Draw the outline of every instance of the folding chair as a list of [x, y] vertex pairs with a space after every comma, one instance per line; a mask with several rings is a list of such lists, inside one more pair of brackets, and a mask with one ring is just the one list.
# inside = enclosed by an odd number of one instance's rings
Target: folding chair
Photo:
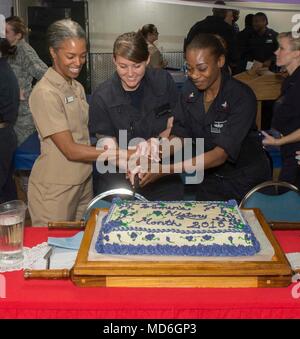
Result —
[[[273, 229], [300, 229], [300, 191], [296, 186], [287, 182], [267, 181], [256, 186], [246, 194], [240, 203], [239, 208], [259, 208], [267, 221]], [[279, 188], [282, 187], [289, 190], [281, 194]], [[275, 188], [272, 195], [267, 192], [271, 188]], [[259, 191], [264, 189], [264, 193]]]

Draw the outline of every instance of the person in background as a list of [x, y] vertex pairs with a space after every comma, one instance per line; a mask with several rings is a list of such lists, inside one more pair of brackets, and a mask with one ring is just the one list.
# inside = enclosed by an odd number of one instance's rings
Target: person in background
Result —
[[[170, 173], [183, 169], [188, 172], [196, 168], [200, 170], [204, 169], [204, 180], [196, 186], [196, 200], [202, 201], [235, 199], [239, 202], [249, 190], [258, 184], [270, 179], [271, 174], [269, 161], [263, 149], [255, 121], [256, 117], [256, 97], [250, 88], [223, 71], [225, 60], [225, 53], [223, 45], [217, 37], [211, 34], [199, 34], [187, 45], [186, 54], [186, 61], [189, 80], [185, 82], [180, 99], [174, 111], [174, 121], [170, 138], [174, 137], [199, 139], [204, 138], [204, 153], [194, 156], [192, 163], [187, 161], [176, 163], [170, 166]], [[154, 174], [150, 173], [142, 174], [141, 185], [146, 187]], [[161, 176], [166, 175], [166, 167], [162, 164], [160, 170]], [[141, 173], [138, 166], [131, 172], [131, 178], [136, 173]]]
[[[206, 33], [215, 34], [221, 37], [225, 41], [227, 49], [226, 56], [226, 62], [230, 67], [234, 75], [237, 72], [235, 71], [238, 61], [238, 53], [236, 43], [236, 35], [233, 29], [232, 25], [232, 21], [233, 17], [231, 9], [219, 8], [213, 8], [213, 16], [207, 16], [205, 19], [194, 24], [188, 33], [186, 38], [184, 42], [184, 52], [187, 45], [192, 41], [194, 37], [200, 33]], [[216, 1], [215, 4], [221, 5], [225, 5], [224, 1]], [[231, 24], [224, 21], [227, 16], [227, 22], [230, 18]]]
[[[266, 71], [276, 72], [280, 71], [276, 65], [276, 59], [274, 53], [278, 48], [278, 44], [277, 37], [278, 33], [268, 27], [268, 19], [265, 13], [259, 12], [253, 16], [253, 32], [249, 34], [248, 38], [244, 43], [247, 48], [246, 60], [243, 60], [245, 69], [239, 71], [249, 70], [250, 73], [255, 74], [261, 74]], [[274, 100], [264, 100], [262, 103], [262, 116], [261, 123], [262, 129], [266, 130], [270, 129], [273, 112]]]
[[[114, 138], [117, 144], [120, 145], [119, 131], [127, 132], [127, 143], [135, 139], [139, 146], [137, 137], [146, 140], [156, 137], [169, 135], [173, 120], [173, 111], [178, 99], [178, 91], [172, 77], [166, 70], [147, 67], [150, 59], [147, 43], [140, 32], [129, 32], [121, 35], [115, 40], [113, 50], [113, 61], [116, 67], [116, 71], [112, 77], [97, 87], [92, 96], [89, 113], [89, 126], [91, 135], [101, 139], [107, 137]], [[139, 193], [149, 200], [183, 200], [183, 184], [178, 174], [169, 177], [153, 180], [147, 187], [136, 189]], [[111, 189], [124, 187], [131, 188], [130, 184], [123, 173], [97, 173], [97, 180], [96, 193], [98, 194]], [[123, 148], [129, 146], [123, 144]]]
[[265, 132], [262, 132], [265, 137], [263, 140], [263, 145], [269, 145], [280, 146], [282, 161], [282, 168], [279, 176], [279, 180], [286, 181], [295, 185], [300, 189], [300, 170], [297, 164], [296, 153], [300, 148], [300, 97], [299, 93], [300, 83], [300, 38], [294, 38], [291, 32], [281, 33], [278, 35], [279, 47], [275, 53], [276, 57], [276, 65], [280, 67], [284, 67], [287, 71], [289, 75], [283, 82], [281, 95], [275, 103], [271, 127], [281, 133], [281, 138], [275, 138]]
[[16, 53], [8, 58], [8, 61], [14, 72], [17, 77], [20, 89], [20, 103], [17, 121], [14, 127], [17, 135], [19, 145], [25, 141], [25, 139], [35, 131], [32, 115], [29, 108], [28, 100], [32, 90], [32, 83], [33, 79], [40, 80], [47, 70], [47, 65], [40, 59], [35, 51], [25, 40], [27, 32], [27, 28], [21, 18], [16, 16], [6, 18], [6, 35], [7, 39], [12, 46], [16, 46]]
[[28, 194], [29, 210], [32, 220], [32, 224], [36, 226], [44, 226], [51, 220], [78, 220], [82, 218], [88, 204], [93, 197], [92, 184], [92, 161], [96, 160], [102, 151], [90, 146], [90, 140], [88, 128], [88, 106], [83, 86], [76, 80], [86, 60], [87, 50], [85, 33], [79, 24], [69, 19], [63, 19], [50, 25], [47, 32], [48, 45], [53, 64], [34, 88], [29, 99], [29, 103], [41, 143], [41, 154], [35, 162], [29, 178]]
[[148, 45], [148, 48], [150, 56], [150, 61], [148, 65], [148, 66], [156, 68], [162, 68], [166, 67], [167, 63], [163, 60], [163, 57], [161, 53], [154, 43], [158, 38], [159, 33], [158, 32], [157, 27], [153, 24], [147, 24], [143, 26], [141, 30], [140, 30]]
[[231, 26], [233, 26], [234, 17], [233, 15], [233, 11], [229, 9], [228, 11], [227, 9], [224, 19], [224, 21], [230, 25]]
[[254, 15], [253, 20], [253, 31], [249, 34], [248, 39], [244, 42], [248, 47], [248, 61], [257, 61], [262, 63], [262, 67], [268, 67], [271, 71], [275, 65], [275, 61], [274, 52], [278, 49], [278, 45], [277, 38], [278, 33], [268, 27], [268, 19], [265, 13], [259, 12]]
[[238, 26], [237, 22], [239, 19], [240, 11], [238, 10], [234, 10], [232, 11], [233, 15], [233, 23], [232, 21], [233, 28], [235, 33], [238, 34], [240, 32], [239, 25]]
[[8, 41], [5, 37], [5, 20], [4, 16], [0, 14], [0, 203], [17, 199], [16, 188], [12, 177], [13, 171], [13, 155], [17, 145], [17, 139], [13, 127], [17, 117], [19, 102], [19, 86], [15, 75], [7, 61], [7, 57], [15, 52], [15, 48], [11, 47]]
[[245, 26], [243, 30], [239, 32], [240, 36], [243, 36], [243, 33], [246, 36], [251, 33], [253, 32], [253, 22], [254, 14], [250, 13], [245, 16], [245, 20], [244, 24]]
[[237, 38], [238, 50], [240, 58], [238, 69], [238, 73], [245, 71], [246, 69], [247, 62], [250, 58], [250, 52], [249, 50], [250, 46], [248, 45], [248, 41], [250, 37], [253, 33], [253, 20], [254, 14], [247, 14], [245, 18], [245, 28], [241, 31], [238, 33]]

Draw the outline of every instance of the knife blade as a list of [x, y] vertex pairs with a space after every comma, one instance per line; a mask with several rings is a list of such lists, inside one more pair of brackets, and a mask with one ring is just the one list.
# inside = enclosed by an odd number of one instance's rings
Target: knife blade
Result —
[[53, 248], [51, 245], [49, 249], [47, 252], [44, 256], [43, 258], [46, 260], [46, 269], [50, 269], [50, 258], [53, 252]]
[[132, 199], [135, 200], [136, 191], [139, 187], [139, 179], [138, 174], [135, 174], [134, 179], [134, 183], [132, 191], [133, 191]]

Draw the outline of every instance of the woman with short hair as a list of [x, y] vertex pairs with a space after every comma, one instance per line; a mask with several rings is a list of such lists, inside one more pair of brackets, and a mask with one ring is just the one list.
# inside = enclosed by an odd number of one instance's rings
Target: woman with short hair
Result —
[[28, 30], [22, 19], [16, 16], [6, 18], [6, 36], [10, 44], [16, 47], [16, 52], [7, 59], [14, 72], [18, 80], [20, 91], [20, 103], [17, 122], [14, 127], [17, 135], [19, 145], [25, 141], [27, 137], [34, 133], [35, 129], [29, 106], [28, 100], [32, 90], [32, 85], [33, 79], [40, 80], [47, 70], [48, 68], [46, 64], [41, 60], [35, 51], [25, 40]]
[[[171, 76], [167, 71], [161, 69], [147, 68], [150, 60], [147, 44], [140, 32], [128, 32], [117, 37], [113, 47], [113, 61], [116, 67], [116, 71], [112, 77], [99, 85], [92, 96], [89, 113], [89, 120], [90, 132], [99, 139], [112, 136], [120, 147], [127, 148], [130, 141], [134, 141], [137, 146], [139, 138], [146, 140], [160, 136], [168, 136], [172, 125], [174, 108], [178, 99], [178, 92], [175, 84]], [[179, 176], [174, 175], [154, 181], [147, 187], [136, 191], [150, 200], [183, 200], [183, 186]], [[99, 173], [97, 181], [96, 194], [115, 188], [125, 187], [130, 188], [130, 184], [123, 173]], [[126, 145], [121, 145], [120, 130], [127, 135]]]
[[158, 35], [159, 35], [157, 27], [153, 24], [147, 24], [143, 26], [141, 30], [140, 30], [148, 45], [148, 48], [150, 56], [150, 61], [148, 65], [148, 66], [156, 68], [163, 68], [167, 66], [167, 64], [163, 59], [163, 57], [161, 53], [157, 47], [154, 43], [158, 39]]
[[30, 175], [28, 191], [29, 210], [32, 220], [32, 224], [36, 226], [46, 225], [50, 220], [78, 220], [82, 218], [88, 204], [93, 197], [92, 188], [92, 161], [96, 160], [102, 152], [90, 146], [90, 140], [88, 128], [88, 106], [83, 87], [76, 79], [86, 61], [87, 49], [85, 32], [79, 24], [69, 19], [64, 19], [55, 22], [49, 26], [47, 34], [48, 45], [53, 64], [34, 88], [30, 97], [29, 102], [41, 144], [41, 154], [35, 162]]
[[279, 99], [275, 102], [271, 127], [280, 132], [282, 138], [275, 138], [263, 131], [264, 136], [263, 145], [269, 145], [280, 146], [282, 161], [282, 166], [278, 180], [286, 181], [295, 185], [300, 189], [300, 169], [295, 158], [296, 151], [300, 150], [300, 98], [299, 94], [300, 82], [300, 37], [294, 37], [291, 31], [286, 33], [280, 33], [278, 37], [279, 47], [275, 53], [276, 57], [276, 65], [285, 68], [288, 73], [288, 77], [284, 81]]

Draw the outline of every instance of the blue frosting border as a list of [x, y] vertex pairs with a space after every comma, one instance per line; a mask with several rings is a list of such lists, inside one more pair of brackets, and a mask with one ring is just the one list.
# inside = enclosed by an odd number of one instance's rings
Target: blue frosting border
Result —
[[243, 246], [217, 245], [218, 244], [203, 246], [204, 245], [190, 246], [182, 246], [162, 245], [150, 246], [140, 245], [136, 246], [132, 245], [125, 245], [121, 246], [116, 244], [107, 244], [104, 246], [102, 241], [99, 239], [96, 244], [96, 249], [98, 253], [114, 254], [121, 255], [165, 255], [188, 256], [222, 256], [226, 257], [235, 256], [249, 256], [253, 255], [259, 251], [260, 247], [259, 243], [255, 240], [252, 246], [247, 247]]

